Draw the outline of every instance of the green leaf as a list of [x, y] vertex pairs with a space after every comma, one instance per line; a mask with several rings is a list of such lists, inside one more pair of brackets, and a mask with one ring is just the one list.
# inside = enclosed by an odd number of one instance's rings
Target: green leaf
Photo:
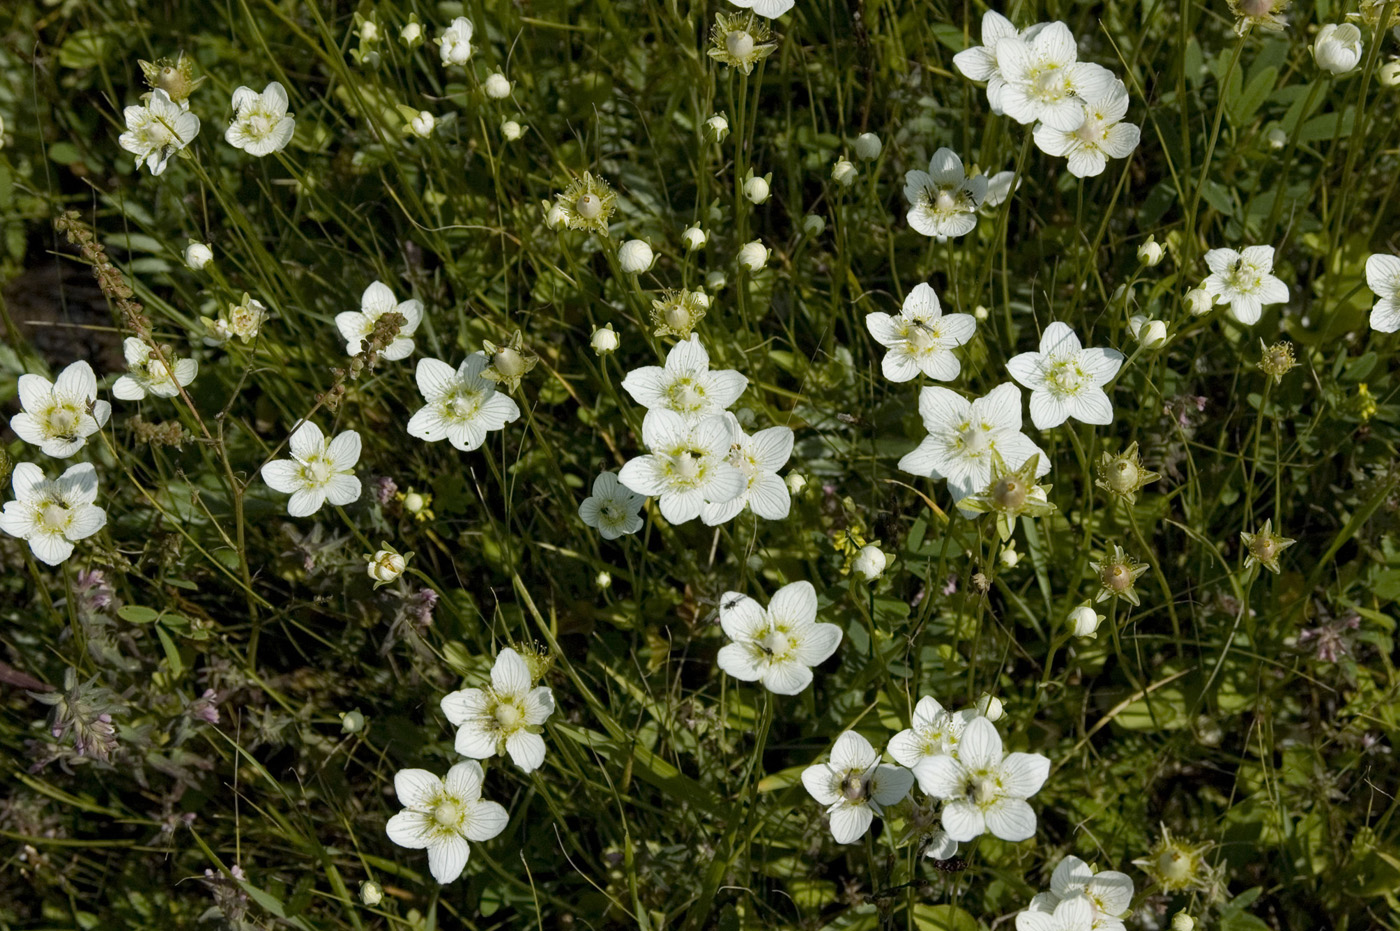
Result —
[[160, 616], [160, 612], [147, 607], [132, 605], [125, 605], [118, 609], [117, 614], [122, 619], [135, 624], [145, 624], [152, 623]]
[[1277, 78], [1277, 69], [1267, 66], [1254, 75], [1238, 94], [1228, 101], [1227, 112], [1232, 124], [1239, 128], [1248, 124], [1268, 97]]
[[101, 63], [112, 45], [107, 38], [92, 30], [82, 29], [71, 33], [59, 48], [58, 57], [59, 63], [62, 67], [76, 69], [95, 67]]
[[975, 917], [968, 912], [956, 906], [944, 904], [936, 905], [916, 904], [913, 909], [915, 926], [921, 931], [978, 931], [980, 926]]
[[155, 629], [167, 659], [171, 674], [175, 677], [181, 676], [183, 672], [183, 666], [178, 649], [173, 640], [163, 627], [157, 626]]

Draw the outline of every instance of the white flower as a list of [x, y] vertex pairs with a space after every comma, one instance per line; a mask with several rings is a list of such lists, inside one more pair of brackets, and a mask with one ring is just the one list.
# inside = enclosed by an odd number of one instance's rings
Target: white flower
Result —
[[235, 113], [233, 121], [225, 133], [225, 139], [231, 145], [257, 157], [262, 157], [284, 149], [293, 136], [295, 121], [287, 111], [289, 103], [286, 91], [281, 83], [275, 81], [268, 84], [261, 94], [246, 86], [240, 86], [233, 94], [232, 103]]
[[367, 560], [367, 572], [370, 577], [380, 584], [390, 583], [399, 578], [406, 569], [407, 561], [403, 555], [396, 552], [380, 549]]
[[880, 756], [866, 738], [853, 731], [846, 731], [839, 736], [832, 749], [829, 763], [814, 764], [803, 771], [802, 781], [809, 793], [821, 804], [827, 806], [833, 836], [837, 843], [846, 844], [855, 842], [867, 832], [876, 814], [883, 814], [882, 808], [897, 803], [906, 797], [913, 783], [913, 777], [905, 768], [881, 763]]
[[0, 531], [27, 541], [34, 556], [47, 565], [59, 565], [73, 553], [73, 543], [92, 536], [106, 525], [106, 511], [95, 504], [97, 493], [97, 475], [90, 462], [71, 466], [57, 480], [48, 480], [40, 467], [31, 463], [19, 463], [14, 468], [11, 481], [16, 500], [6, 502], [0, 515]]
[[593, 330], [590, 339], [590, 346], [597, 355], [602, 355], [616, 351], [621, 343], [617, 334], [613, 329], [610, 322], [604, 326]]
[[516, 120], [506, 119], [501, 123], [501, 132], [504, 138], [508, 141], [516, 141], [523, 135], [524, 129]]
[[730, 432], [729, 463], [739, 470], [747, 483], [740, 494], [726, 502], [706, 503], [702, 516], [706, 525], [716, 525], [732, 519], [747, 507], [756, 515], [768, 520], [780, 520], [789, 516], [790, 498], [786, 484], [777, 476], [777, 470], [783, 467], [790, 457], [794, 441], [793, 430], [784, 426], [776, 426], [759, 431], [752, 436], [745, 434], [733, 414], [727, 412], [723, 415]]
[[1136, 252], [1140, 262], [1147, 267], [1154, 267], [1159, 264], [1165, 256], [1165, 247], [1155, 241], [1155, 235], [1150, 235], [1148, 240], [1141, 244]]
[[457, 17], [449, 26], [444, 29], [437, 41], [440, 47], [441, 61], [444, 66], [457, 65], [465, 65], [472, 55], [471, 41], [474, 30], [472, 22], [464, 17]]
[[1156, 350], [1162, 348], [1167, 340], [1167, 330], [1166, 325], [1163, 321], [1155, 319], [1149, 319], [1143, 321], [1136, 331], [1137, 338], [1146, 350]]
[[127, 129], [118, 139], [121, 147], [137, 156], [136, 165], [138, 169], [144, 163], [153, 175], [160, 175], [164, 171], [171, 156], [191, 143], [200, 130], [199, 117], [171, 100], [165, 90], [157, 89], [152, 92], [147, 106], [135, 105], [126, 107], [123, 113]]
[[507, 647], [498, 654], [491, 673], [491, 685], [484, 688], [469, 688], [447, 694], [440, 702], [441, 710], [456, 728], [455, 752], [474, 759], [485, 759], [497, 754], [508, 754], [517, 767], [527, 773], [538, 769], [544, 762], [547, 747], [540, 733], [545, 722], [556, 708], [552, 690], [546, 686], [534, 687], [528, 664], [515, 650]]
[[[996, 50], [998, 42], [1004, 38], [1017, 38], [1019, 33], [1008, 19], [995, 11], [988, 10], [983, 16], [981, 33], [982, 45], [971, 47], [954, 55], [953, 60], [955, 67], [970, 80], [987, 82], [988, 102], [993, 112], [999, 115], [1004, 113], [1001, 98], [1006, 83], [999, 68]], [[1037, 24], [1019, 35], [1022, 40], [1031, 39], [1048, 24]]]
[[758, 271], [764, 267], [770, 254], [770, 250], [758, 239], [745, 244], [740, 248], [737, 259], [739, 264], [751, 271]]
[[971, 402], [947, 388], [929, 385], [920, 391], [919, 410], [929, 436], [898, 462], [898, 469], [917, 475], [946, 479], [955, 502], [983, 490], [991, 481], [994, 456], [999, 455], [1007, 469], [1016, 470], [1035, 454], [1040, 457], [1036, 473], [1037, 478], [1050, 470], [1049, 458], [1021, 430], [1021, 392], [1014, 384], [1006, 383], [996, 387], [985, 396]]
[[642, 527], [643, 521], [638, 512], [645, 498], [619, 482], [616, 473], [608, 471], [600, 474], [593, 483], [592, 494], [581, 503], [577, 512], [585, 524], [598, 530], [603, 539], [612, 540], [622, 535], [635, 533]]
[[859, 158], [869, 161], [879, 157], [883, 148], [883, 142], [877, 134], [869, 132], [865, 132], [856, 137], [853, 143], [854, 150]]
[[1079, 99], [1099, 100], [1113, 80], [1113, 75], [1100, 65], [1077, 62], [1077, 46], [1068, 25], [1054, 21], [1029, 38], [1005, 37], [996, 40], [995, 60], [1005, 83], [1000, 100], [1005, 113], [1024, 125], [1040, 120], [1058, 131], [1073, 132], [1085, 117]]
[[410, 132], [421, 138], [429, 138], [435, 130], [436, 122], [435, 116], [427, 111], [420, 111], [409, 121], [408, 125]]
[[971, 315], [958, 313], [943, 316], [939, 299], [929, 284], [919, 283], [906, 297], [900, 314], [892, 316], [881, 311], [866, 315], [866, 325], [875, 340], [888, 349], [882, 361], [882, 372], [891, 382], [906, 382], [916, 377], [920, 372], [935, 380], [948, 381], [958, 377], [961, 363], [951, 350], [968, 342], [975, 332], [976, 322]]
[[1090, 928], [1094, 931], [1123, 931], [1125, 926], [1121, 919], [1130, 909], [1134, 891], [1133, 881], [1127, 874], [1117, 871], [1094, 872], [1093, 868], [1076, 856], [1066, 856], [1053, 871], [1050, 891], [1035, 895], [1029, 906], [1030, 912], [1046, 915], [1055, 914], [1064, 901], [1078, 897], [1086, 898], [1091, 908]]
[[407, 430], [410, 436], [430, 442], [446, 439], [459, 450], [470, 451], [481, 447], [489, 431], [498, 430], [519, 418], [520, 411], [515, 401], [507, 395], [496, 390], [496, 383], [482, 376], [490, 361], [483, 353], [472, 353], [456, 370], [445, 362], [429, 358], [420, 359], [415, 374], [417, 385], [426, 403], [410, 419]]
[[212, 248], [207, 244], [191, 240], [184, 252], [184, 261], [188, 268], [195, 271], [202, 270], [213, 258]]
[[129, 337], [122, 342], [128, 373], [118, 378], [111, 387], [113, 396], [122, 400], [141, 400], [148, 394], [156, 397], [171, 398], [180, 394], [179, 389], [190, 384], [198, 373], [198, 363], [192, 359], [175, 359], [172, 372], [152, 351], [151, 347], [139, 338]]
[[853, 163], [843, 157], [834, 164], [831, 174], [832, 180], [845, 187], [851, 186], [857, 178], [858, 173]]
[[483, 86], [488, 97], [494, 99], [504, 99], [510, 95], [512, 88], [511, 82], [501, 73], [497, 71], [488, 76]]
[[648, 412], [643, 422], [643, 441], [651, 453], [628, 460], [618, 477], [626, 486], [643, 495], [656, 496], [662, 514], [671, 524], [680, 524], [701, 516], [707, 503], [724, 503], [743, 493], [747, 484], [746, 476], [728, 461], [731, 443], [728, 425], [722, 417], [713, 416], [691, 421], [670, 410], [655, 409]]
[[939, 148], [931, 159], [928, 171], [912, 170], [905, 174], [904, 195], [910, 206], [907, 216], [910, 226], [923, 235], [939, 237], [959, 237], [971, 232], [976, 226], [978, 209], [986, 194], [988, 181], [981, 173], [969, 178], [958, 155], [948, 148]]
[[975, 704], [977, 713], [992, 722], [1000, 720], [1004, 715], [1004, 709], [1002, 701], [991, 693], [982, 693]]
[[1070, 418], [1091, 424], [1104, 425], [1113, 422], [1113, 407], [1103, 388], [1118, 372], [1124, 360], [1122, 353], [1109, 348], [1083, 348], [1077, 336], [1067, 324], [1057, 321], [1048, 325], [1042, 335], [1039, 351], [1018, 354], [1008, 361], [1007, 369], [1015, 380], [1032, 391], [1029, 404], [1032, 422], [1038, 429], [1045, 430], [1061, 425]]
[[692, 251], [698, 250], [704, 246], [708, 237], [704, 230], [697, 223], [687, 228], [682, 232], [681, 239], [687, 250]]
[[795, 696], [806, 688], [813, 679], [811, 668], [825, 661], [834, 653], [842, 637], [841, 628], [834, 624], [816, 622], [817, 602], [815, 590], [809, 582], [797, 581], [777, 589], [765, 611], [754, 599], [736, 592], [726, 592], [721, 599], [719, 613], [721, 626], [732, 642], [720, 649], [716, 660], [722, 670], [740, 681], [760, 682], [772, 693]]
[[996, 207], [1003, 203], [1015, 189], [1019, 188], [1021, 181], [1014, 171], [1006, 170], [997, 173], [989, 178], [985, 197], [981, 206], [987, 208]]
[[750, 176], [743, 185], [743, 193], [748, 200], [756, 205], [764, 203], [768, 199], [770, 191], [768, 179], [762, 176]]
[[401, 28], [399, 39], [401, 43], [405, 44], [411, 48], [422, 40], [422, 27], [417, 21], [411, 21]]
[[1336, 75], [1347, 74], [1359, 65], [1363, 52], [1362, 33], [1356, 25], [1349, 23], [1323, 25], [1316, 37], [1313, 47], [1315, 61], [1319, 67]]
[[735, 6], [750, 9], [755, 13], [766, 18], [775, 19], [788, 12], [795, 4], [795, 0], [730, 0]]
[[406, 318], [395, 339], [379, 355], [389, 361], [403, 360], [413, 353], [415, 344], [412, 338], [423, 317], [423, 305], [417, 298], [399, 302], [389, 287], [381, 281], [374, 281], [362, 293], [361, 311], [348, 311], [337, 314], [334, 322], [346, 342], [346, 352], [352, 356], [359, 355], [370, 338], [380, 317], [386, 313], [396, 312]]
[[108, 420], [111, 408], [108, 402], [97, 399], [96, 376], [87, 361], [78, 361], [67, 366], [52, 384], [40, 375], [24, 374], [18, 380], [18, 392], [23, 411], [10, 419], [10, 427], [23, 441], [40, 447], [45, 454], [57, 458], [67, 458], [83, 447], [88, 437], [98, 433]]
[[727, 119], [724, 114], [716, 114], [707, 120], [705, 125], [708, 132], [715, 137], [716, 142], [722, 141], [729, 130], [729, 125]]
[[624, 273], [633, 274], [644, 272], [650, 268], [654, 261], [654, 252], [648, 243], [639, 239], [633, 239], [625, 242], [619, 247], [618, 254], [619, 266]]
[[1043, 122], [1034, 129], [1034, 142], [1045, 154], [1067, 157], [1069, 173], [1080, 178], [1097, 176], [1103, 172], [1108, 158], [1126, 158], [1140, 142], [1140, 129], [1137, 125], [1121, 122], [1127, 111], [1129, 100], [1127, 89], [1121, 81], [1114, 79], [1084, 92], [1080, 102], [1082, 116], [1075, 128], [1067, 130], [1057, 128]]
[[361, 439], [356, 431], [343, 431], [328, 442], [320, 429], [311, 421], [305, 421], [291, 434], [289, 448], [292, 458], [273, 460], [263, 466], [261, 472], [263, 479], [273, 490], [291, 495], [288, 504], [288, 514], [293, 517], [303, 517], [315, 513], [328, 501], [333, 505], [342, 506], [357, 501], [361, 493], [361, 482], [352, 472], [361, 455]]
[[468, 841], [483, 842], [498, 836], [507, 826], [508, 814], [500, 804], [480, 799], [484, 773], [478, 762], [464, 761], [451, 767], [444, 780], [421, 768], [401, 770], [395, 775], [395, 790], [404, 810], [391, 817], [386, 824], [386, 833], [395, 844], [412, 849], [427, 849], [430, 872], [439, 883], [446, 884], [458, 878], [464, 869], [470, 853]]
[[1097, 614], [1091, 605], [1085, 603], [1072, 610], [1067, 618], [1072, 635], [1081, 638], [1096, 638], [1096, 631], [1105, 616]]
[[888, 562], [886, 555], [875, 545], [866, 545], [859, 550], [851, 564], [851, 570], [866, 581], [873, 581], [879, 578], [884, 572]]
[[1395, 87], [1400, 86], [1400, 61], [1396, 60], [1391, 60], [1382, 66], [1378, 72], [1378, 79], [1381, 85], [1388, 87]]
[[679, 414], [689, 423], [724, 411], [742, 395], [748, 384], [746, 377], [735, 370], [709, 371], [709, 356], [696, 333], [674, 345], [668, 353], [664, 367], [650, 366], [636, 368], [623, 379], [622, 386], [635, 400], [649, 410], [668, 410]]
[[1211, 272], [1201, 287], [1214, 298], [1216, 304], [1230, 304], [1230, 314], [1242, 324], [1251, 325], [1259, 321], [1263, 306], [1284, 302], [1289, 299], [1288, 287], [1272, 273], [1275, 249], [1271, 246], [1250, 246], [1239, 252], [1226, 248], [1213, 249], [1206, 253], [1205, 260]]
[[912, 769], [925, 759], [936, 755], [955, 754], [959, 738], [969, 722], [979, 715], [971, 709], [957, 712], [947, 710], [934, 698], [925, 695], [916, 705], [912, 717], [911, 727], [896, 734], [890, 741], [887, 751], [899, 764]]
[[1366, 277], [1368, 285], [1377, 298], [1369, 317], [1370, 326], [1380, 332], [1394, 332], [1400, 328], [1400, 257], [1378, 253], [1370, 256], [1366, 264]]
[[1092, 931], [1094, 919], [1093, 907], [1086, 897], [1075, 896], [1058, 903], [1051, 914], [1029, 909], [1018, 913], [1015, 924], [1017, 931]]
[[958, 844], [949, 837], [946, 832], [940, 829], [927, 836], [924, 842], [925, 858], [940, 860], [953, 859], [958, 853]]
[[1008, 842], [1029, 839], [1035, 832], [1036, 820], [1034, 812], [1025, 800], [1039, 791], [1049, 773], [1050, 761], [1044, 755], [1027, 753], [1004, 754], [1001, 738], [992, 722], [987, 717], [978, 717], [968, 723], [958, 742], [957, 755], [936, 755], [924, 758], [913, 770], [920, 787], [926, 794], [945, 801], [942, 816], [943, 828], [954, 841], [965, 842], [987, 832]]

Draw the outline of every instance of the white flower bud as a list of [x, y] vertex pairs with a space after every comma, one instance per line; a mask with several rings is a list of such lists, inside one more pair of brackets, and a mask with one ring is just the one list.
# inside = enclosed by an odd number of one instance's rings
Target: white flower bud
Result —
[[1195, 921], [1186, 911], [1179, 911], [1173, 915], [1170, 926], [1172, 931], [1192, 931], [1195, 927]]
[[1275, 150], [1282, 149], [1287, 143], [1287, 134], [1279, 127], [1275, 126], [1268, 130], [1266, 134], [1266, 140], [1270, 147]]
[[471, 40], [474, 30], [473, 24], [465, 17], [459, 16], [447, 27], [442, 32], [438, 40], [442, 64], [446, 66], [451, 65], [465, 65], [470, 59], [473, 51]]
[[719, 270], [715, 270], [707, 273], [705, 286], [708, 291], [720, 291], [727, 285], [727, 278], [724, 272]]
[[432, 135], [436, 124], [436, 120], [434, 116], [427, 111], [420, 111], [417, 116], [410, 121], [409, 128], [416, 135], [422, 138], [427, 138]]
[[498, 71], [491, 74], [484, 83], [483, 87], [487, 96], [493, 99], [503, 99], [510, 96], [512, 88], [511, 82], [502, 74]]
[[1378, 79], [1383, 86], [1390, 87], [1395, 87], [1400, 86], [1400, 60], [1395, 60], [1387, 63], [1380, 68], [1378, 72]]
[[422, 26], [416, 22], [410, 22], [401, 29], [399, 36], [400, 42], [407, 46], [412, 47], [423, 41]]
[[989, 316], [989, 309], [982, 305], [977, 305], [974, 309], [973, 315], [976, 320], [980, 322], [987, 320]]
[[1077, 607], [1070, 612], [1068, 619], [1071, 632], [1074, 636], [1082, 638], [1091, 638], [1096, 636], [1096, 632], [1104, 616], [1096, 613], [1091, 606], [1086, 603]]
[[888, 562], [886, 555], [877, 547], [873, 545], [865, 545], [858, 553], [852, 563], [852, 571], [868, 582], [879, 578], [883, 574]]
[[[383, 898], [383, 891], [381, 886], [377, 882], [371, 881], [364, 881], [360, 887], [360, 895], [362, 903], [367, 906], [371, 907], [379, 905]], [[415, 26], [418, 24], [411, 24], [410, 25]]]
[[768, 199], [770, 191], [768, 180], [761, 176], [754, 176], [747, 179], [743, 187], [744, 196], [753, 204], [762, 204]]
[[367, 44], [378, 41], [379, 37], [379, 32], [377, 24], [372, 20], [365, 20], [360, 24], [359, 31], [359, 35], [362, 42]]
[[192, 270], [202, 270], [213, 258], [212, 248], [207, 244], [191, 240], [184, 252], [184, 259], [186, 266]]
[[728, 134], [729, 126], [727, 119], [723, 114], [717, 114], [706, 121], [707, 132], [713, 137], [716, 142], [722, 141], [724, 137]]
[[801, 473], [795, 472], [790, 472], [784, 480], [790, 495], [795, 496], [801, 492], [807, 484], [807, 479]]
[[843, 158], [837, 161], [833, 167], [831, 174], [832, 180], [845, 187], [851, 186], [856, 179], [858, 173], [854, 165], [848, 160]]
[[814, 237], [820, 235], [824, 231], [826, 224], [824, 217], [814, 213], [805, 215], [803, 222], [803, 230], [806, 235]]
[[731, 58], [738, 59], [745, 59], [752, 55], [755, 44], [753, 36], [747, 31], [739, 29], [728, 32], [725, 38], [726, 50]]
[[1147, 350], [1156, 350], [1165, 346], [1168, 338], [1166, 324], [1160, 320], [1153, 319], [1145, 322], [1139, 329], [1137, 333], [1139, 340]]
[[1201, 287], [1190, 290], [1185, 296], [1184, 301], [1191, 313], [1196, 316], [1200, 316], [1209, 312], [1213, 305], [1213, 297]]
[[595, 579], [595, 583], [600, 590], [606, 590], [612, 585], [612, 578], [610, 573], [605, 570], [599, 572]]
[[501, 131], [504, 138], [508, 141], [516, 141], [523, 135], [524, 129], [517, 121], [507, 119], [501, 123]]
[[352, 711], [343, 713], [340, 715], [342, 726], [342, 732], [348, 734], [354, 734], [363, 731], [366, 722], [363, 714], [357, 709]]
[[1019, 562], [1019, 554], [1012, 544], [1002, 549], [999, 554], [999, 562], [1006, 568], [1014, 568]]
[[976, 710], [990, 721], [995, 722], [1002, 718], [1004, 714], [1003, 703], [997, 698], [989, 693], [985, 693], [976, 701]]
[[426, 504], [424, 497], [420, 493], [414, 492], [410, 492], [403, 498], [403, 507], [406, 513], [411, 514], [416, 514], [423, 510]]
[[707, 293], [702, 289], [697, 289], [692, 294], [694, 300], [702, 309], [709, 309], [711, 302]]
[[1138, 247], [1137, 254], [1139, 261], [1148, 267], [1153, 267], [1159, 264], [1165, 256], [1165, 248], [1155, 241], [1155, 236], [1150, 236], [1148, 240]]
[[[368, 575], [377, 582], [384, 583], [392, 582], [401, 576], [406, 567], [406, 558], [400, 554], [390, 551], [381, 549], [369, 560], [367, 568]], [[408, 506], [407, 498], [404, 503], [407, 510]]]
[[637, 274], [648, 270], [654, 262], [654, 253], [648, 243], [639, 239], [632, 239], [622, 244], [618, 252], [618, 259], [622, 272], [629, 274]]
[[590, 346], [596, 354], [601, 355], [616, 351], [620, 344], [620, 340], [610, 323], [603, 327], [594, 329], [590, 339]]
[[877, 134], [866, 132], [858, 136], [854, 141], [854, 149], [858, 157], [865, 160], [873, 160], [879, 157], [882, 151], [882, 142]]
[[682, 241], [687, 250], [694, 251], [702, 248], [705, 244], [708, 237], [704, 230], [697, 224], [689, 227], [684, 230], [681, 236]]
[[741, 247], [738, 254], [738, 261], [740, 265], [751, 271], [758, 271], [764, 267], [771, 252], [758, 240], [754, 240]]
[[1363, 48], [1362, 33], [1358, 27], [1350, 23], [1324, 25], [1319, 32], [1313, 46], [1315, 61], [1319, 67], [1335, 75], [1345, 74], [1355, 69], [1361, 61]]
[[556, 204], [550, 206], [546, 216], [546, 225], [552, 229], [562, 229], [567, 222], [567, 215], [560, 205]]

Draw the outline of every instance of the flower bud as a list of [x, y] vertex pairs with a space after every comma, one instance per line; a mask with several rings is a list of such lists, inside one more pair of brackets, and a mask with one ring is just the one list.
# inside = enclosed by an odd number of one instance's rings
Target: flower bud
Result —
[[753, 204], [762, 204], [768, 199], [770, 191], [768, 179], [761, 176], [752, 176], [747, 179], [743, 187], [744, 196]]
[[596, 354], [601, 355], [617, 351], [621, 341], [609, 322], [603, 327], [594, 329], [590, 339], [590, 346]]
[[1090, 605], [1086, 603], [1077, 607], [1070, 612], [1068, 619], [1069, 627], [1073, 636], [1083, 638], [1093, 638], [1104, 616], [1096, 613]]
[[432, 135], [436, 124], [436, 120], [434, 116], [427, 111], [421, 111], [410, 121], [409, 126], [411, 132], [421, 138], [427, 138]]
[[1313, 46], [1315, 61], [1319, 67], [1335, 75], [1345, 74], [1355, 69], [1361, 61], [1363, 47], [1361, 30], [1352, 23], [1326, 24], [1320, 29]]
[[1395, 60], [1387, 63], [1380, 68], [1378, 72], [1378, 79], [1382, 86], [1391, 87], [1395, 87], [1400, 86], [1400, 60]]
[[401, 555], [390, 550], [380, 549], [368, 561], [367, 571], [370, 577], [381, 583], [391, 582], [398, 578], [404, 571], [406, 567], [406, 559]]
[[408, 492], [403, 499], [403, 507], [405, 512], [409, 514], [416, 514], [422, 511], [426, 504], [426, 500], [422, 494], [415, 492]]
[[[370, 907], [377, 906], [383, 900], [383, 891], [381, 886], [377, 882], [371, 881], [364, 881], [360, 887], [360, 897], [363, 904]], [[409, 24], [415, 26], [417, 24]]]
[[807, 484], [807, 479], [801, 473], [795, 472], [790, 472], [784, 480], [790, 496], [796, 496], [804, 489]]
[[1270, 147], [1275, 150], [1282, 149], [1287, 143], [1287, 135], [1282, 128], [1276, 126], [1269, 129], [1266, 134], [1266, 140]]
[[207, 244], [191, 240], [184, 252], [184, 259], [186, 266], [192, 270], [202, 270], [213, 258], [212, 249]]
[[501, 123], [501, 132], [506, 141], [516, 141], [523, 135], [524, 129], [521, 124], [514, 120], [507, 119]]
[[989, 316], [989, 309], [982, 305], [978, 305], [974, 308], [973, 315], [978, 322], [982, 322], [987, 320]]
[[720, 291], [727, 285], [727, 277], [723, 271], [716, 270], [707, 273], [705, 285], [707, 291]]
[[1191, 313], [1196, 316], [1200, 316], [1209, 312], [1213, 305], [1214, 299], [1208, 292], [1201, 288], [1196, 288], [1189, 291], [1185, 296], [1184, 301]]
[[1194, 920], [1186, 911], [1179, 911], [1172, 916], [1170, 927], [1172, 931], [1193, 931], [1195, 924]]
[[755, 44], [753, 36], [747, 31], [739, 29], [728, 32], [725, 38], [726, 50], [731, 58], [738, 59], [745, 59], [753, 54]]
[[887, 565], [887, 557], [879, 548], [873, 545], [865, 545], [858, 553], [852, 563], [851, 570], [868, 582], [879, 578], [883, 573]]
[[837, 161], [833, 167], [831, 174], [832, 180], [845, 187], [851, 186], [857, 178], [857, 171], [854, 165], [848, 160], [843, 158]]
[[882, 142], [877, 134], [866, 132], [858, 136], [854, 141], [854, 149], [858, 157], [864, 160], [873, 160], [879, 157], [882, 151]]
[[1001, 565], [1006, 568], [1014, 568], [1019, 562], [1019, 554], [1015, 548], [1013, 540], [1012, 545], [1008, 545], [1000, 551], [998, 558]]
[[771, 252], [766, 248], [760, 240], [754, 240], [742, 246], [738, 254], [738, 261], [740, 265], [751, 271], [758, 271], [764, 267]]
[[342, 732], [346, 734], [354, 734], [363, 731], [366, 722], [363, 714], [357, 709], [352, 711], [343, 713], [341, 715]]
[[638, 274], [647, 270], [651, 267], [654, 261], [654, 253], [648, 243], [639, 239], [632, 239], [622, 244], [618, 252], [618, 259], [622, 272], [629, 274]]
[[1154, 319], [1145, 321], [1138, 330], [1137, 335], [1144, 348], [1150, 351], [1159, 349], [1165, 346], [1168, 338], [1166, 325], [1163, 321]]
[[726, 117], [722, 114], [717, 114], [706, 121], [707, 134], [717, 142], [722, 141], [729, 131], [729, 125]]
[[547, 212], [545, 221], [547, 226], [552, 229], [563, 229], [567, 221], [567, 214], [558, 204], [554, 204], [549, 207]]
[[490, 74], [482, 86], [487, 96], [492, 99], [503, 99], [510, 96], [512, 88], [511, 82], [499, 71]]
[[983, 693], [976, 702], [976, 708], [979, 713], [993, 723], [1002, 718], [1004, 714], [1003, 704], [999, 699], [989, 693]]
[[817, 214], [807, 214], [803, 220], [803, 230], [806, 235], [814, 237], [820, 235], [824, 231], [826, 223], [825, 218]]
[[1147, 267], [1154, 267], [1160, 263], [1166, 254], [1163, 246], [1155, 241], [1155, 236], [1149, 236], [1148, 240], [1138, 247], [1137, 254], [1139, 261]]
[[399, 38], [400, 42], [411, 48], [423, 42], [422, 26], [415, 21], [407, 23], [400, 31]]
[[703, 247], [706, 243], [708, 237], [704, 230], [697, 224], [695, 224], [685, 229], [681, 236], [682, 241], [687, 250], [694, 251]]

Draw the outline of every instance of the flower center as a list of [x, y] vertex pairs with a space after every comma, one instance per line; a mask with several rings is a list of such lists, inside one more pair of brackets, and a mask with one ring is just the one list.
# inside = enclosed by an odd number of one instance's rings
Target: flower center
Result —
[[693, 412], [699, 410], [703, 405], [706, 399], [704, 390], [690, 378], [683, 378], [674, 384], [669, 393], [672, 408], [678, 412]]
[[64, 406], [53, 409], [49, 417], [49, 425], [53, 433], [58, 436], [70, 436], [75, 434], [81, 415], [77, 409], [71, 406]]
[[673, 473], [676, 479], [683, 483], [691, 484], [699, 479], [701, 471], [700, 461], [692, 453], [687, 451], [676, 456], [673, 462]]
[[475, 395], [466, 396], [459, 395], [452, 398], [448, 405], [449, 409], [456, 419], [463, 420], [470, 420], [475, 417], [479, 409], [479, 401]]
[[601, 215], [602, 207], [600, 198], [590, 193], [586, 193], [577, 198], [575, 209], [578, 215], [588, 220], [596, 219]]
[[1057, 67], [1052, 67], [1041, 72], [1034, 77], [1032, 83], [1034, 92], [1041, 100], [1052, 101], [1057, 100], [1064, 96], [1065, 90], [1065, 80], [1062, 70]]
[[967, 788], [967, 800], [975, 805], [982, 806], [989, 804], [1000, 797], [1000, 788], [997, 779], [987, 773], [982, 773], [974, 776], [970, 779]]
[[169, 368], [157, 358], [150, 358], [146, 363], [147, 374], [149, 379], [156, 382], [168, 381], [170, 378]]
[[513, 731], [518, 728], [524, 717], [523, 712], [517, 705], [511, 702], [501, 702], [495, 710], [495, 719], [501, 730], [508, 732]]
[[736, 30], [729, 33], [726, 38], [727, 51], [732, 58], [739, 59], [744, 59], [752, 54], [754, 47], [753, 37], [745, 30]]
[[759, 646], [767, 656], [776, 661], [781, 661], [787, 659], [795, 645], [792, 637], [785, 631], [770, 628], [758, 641]]
[[940, 212], [952, 212], [958, 208], [958, 200], [956, 191], [949, 188], [940, 188], [937, 192], [933, 200], [934, 209]]
[[53, 533], [60, 533], [65, 529], [69, 521], [69, 512], [67, 508], [58, 502], [48, 502], [41, 511], [39, 517], [39, 522], [44, 530]]
[[992, 448], [994, 444], [991, 431], [983, 428], [980, 424], [973, 424], [964, 429], [959, 438], [964, 453], [971, 458], [976, 458], [981, 456]]
[[1083, 387], [1088, 377], [1073, 360], [1067, 359], [1053, 361], [1046, 373], [1046, 380], [1052, 391], [1059, 395], [1068, 396], [1076, 395]]
[[268, 135], [272, 128], [272, 121], [267, 115], [259, 113], [253, 115], [249, 121], [249, 130], [250, 134], [258, 137], [262, 137]]
[[937, 331], [922, 323], [916, 322], [908, 333], [908, 342], [912, 349], [920, 353], [924, 353], [936, 348], [938, 344]]
[[454, 827], [460, 822], [462, 815], [462, 809], [456, 801], [448, 799], [441, 802], [436, 806], [433, 812], [434, 822], [443, 827]]
[[1088, 144], [1094, 144], [1102, 140], [1104, 135], [1101, 121], [1096, 116], [1086, 115], [1083, 122], [1073, 134], [1082, 142]]
[[307, 462], [305, 469], [305, 473], [308, 479], [316, 485], [324, 485], [329, 481], [334, 471], [331, 461], [323, 457], [316, 457]]
[[847, 772], [841, 782], [841, 794], [847, 801], [858, 802], [866, 797], [867, 786], [860, 771], [852, 770]]

